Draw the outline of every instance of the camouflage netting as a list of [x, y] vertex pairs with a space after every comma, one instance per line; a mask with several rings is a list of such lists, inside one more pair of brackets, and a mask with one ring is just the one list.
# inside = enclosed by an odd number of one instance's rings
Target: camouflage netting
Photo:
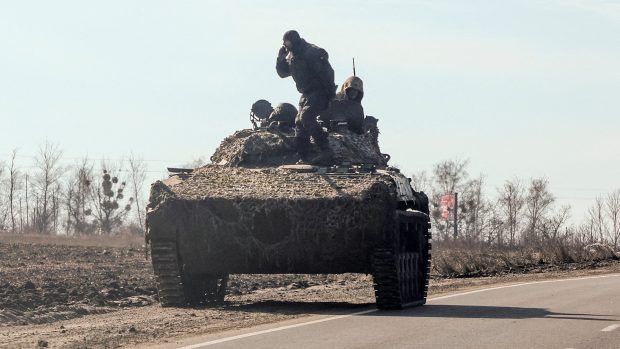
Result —
[[208, 165], [197, 170], [185, 180], [172, 179], [153, 184], [147, 218], [149, 225], [149, 237], [152, 241], [176, 239], [185, 265], [191, 273], [226, 271], [234, 273], [307, 272], [369, 272], [370, 259], [367, 246], [376, 246], [386, 233], [393, 230], [396, 192], [394, 183], [388, 175], [374, 174], [336, 175], [294, 172], [290, 170], [273, 168], [261, 169], [235, 168], [216, 165]]
[[[247, 129], [236, 132], [224, 140], [211, 158], [211, 163], [228, 166], [258, 167], [269, 166], [275, 166], [295, 163], [299, 158], [295, 149], [293, 136], [274, 131], [264, 130], [251, 130]], [[334, 156], [333, 163], [337, 164], [348, 161], [354, 164], [374, 164], [380, 166], [386, 165], [385, 159], [381, 154], [380, 149], [373, 144], [373, 136], [369, 133], [359, 135], [348, 131], [329, 133], [328, 140]], [[313, 144], [311, 156], [318, 155], [321, 151]]]
[[276, 165], [283, 162], [291, 162], [296, 155], [292, 141], [283, 134], [264, 130], [255, 130], [245, 129], [236, 132], [232, 135], [224, 139], [211, 158], [211, 162], [215, 164], [229, 166], [238, 166], [256, 164], [261, 163], [265, 166]]
[[391, 187], [395, 186], [390, 176], [377, 174], [333, 175], [323, 175], [315, 173], [300, 173], [287, 169], [275, 168], [253, 169], [239, 167], [235, 168], [217, 165], [207, 165], [194, 171], [187, 180], [177, 180], [173, 178], [164, 182], [157, 182], [152, 186], [150, 203], [157, 202], [159, 197], [169, 198], [173, 197], [186, 200], [199, 200], [209, 197], [224, 198], [234, 200], [276, 198], [298, 199], [303, 198], [321, 198], [332, 199], [338, 197], [360, 197], [373, 185], [380, 182]]
[[[333, 272], [370, 272], [370, 259], [369, 246], [376, 246], [395, 230], [396, 184], [389, 175], [381, 173], [332, 174], [315, 172], [303, 173], [277, 166], [296, 163], [299, 158], [295, 149], [293, 135], [267, 130], [241, 130], [225, 139], [211, 158], [212, 164], [196, 169], [186, 177], [176, 176], [153, 184], [147, 216], [149, 228], [147, 238], [153, 241], [176, 241], [185, 271], [193, 274], [223, 272], [239, 273], [304, 272], [314, 273]], [[328, 139], [334, 158], [334, 164], [342, 163], [387, 165], [371, 133], [360, 135], [345, 131], [330, 133]], [[313, 155], [318, 155], [319, 149], [313, 145]]]

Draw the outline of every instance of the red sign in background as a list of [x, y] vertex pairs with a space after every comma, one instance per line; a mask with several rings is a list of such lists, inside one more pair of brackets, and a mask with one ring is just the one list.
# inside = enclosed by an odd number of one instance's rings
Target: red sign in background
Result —
[[450, 216], [450, 212], [454, 207], [454, 196], [451, 194], [446, 194], [441, 197], [440, 202], [441, 215], [443, 219], [448, 220], [449, 216]]

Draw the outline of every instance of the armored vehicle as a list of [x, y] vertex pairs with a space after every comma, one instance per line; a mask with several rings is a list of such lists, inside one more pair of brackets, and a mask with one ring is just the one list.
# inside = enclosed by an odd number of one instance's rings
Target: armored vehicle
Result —
[[292, 136], [276, 128], [256, 128], [238, 131], [224, 140], [211, 158], [211, 164], [195, 169], [172, 169], [170, 178], [152, 184], [147, 215], [147, 234], [160, 302], [165, 306], [178, 306], [224, 300], [229, 274], [260, 274], [283, 273], [307, 274], [361, 273], [372, 274], [377, 306], [382, 309], [398, 309], [404, 306], [425, 304], [430, 266], [431, 233], [428, 212], [428, 199], [424, 193], [413, 191], [409, 179], [396, 168], [388, 166], [389, 157], [379, 151], [375, 118], [368, 118], [370, 122], [363, 134], [354, 133], [344, 128], [328, 133], [329, 145], [333, 153], [328, 162], [299, 164]]

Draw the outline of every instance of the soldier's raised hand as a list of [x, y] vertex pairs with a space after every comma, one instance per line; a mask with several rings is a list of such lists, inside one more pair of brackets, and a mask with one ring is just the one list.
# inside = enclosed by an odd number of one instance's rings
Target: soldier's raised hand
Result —
[[288, 51], [285, 46], [281, 46], [280, 50], [279, 48], [278, 57], [280, 59], [284, 59], [286, 56], [288, 52]]

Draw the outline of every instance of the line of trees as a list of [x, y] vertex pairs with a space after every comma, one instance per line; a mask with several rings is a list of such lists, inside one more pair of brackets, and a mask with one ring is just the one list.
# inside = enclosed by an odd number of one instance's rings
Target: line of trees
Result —
[[[489, 198], [484, 191], [484, 176], [470, 178], [467, 170], [469, 161], [456, 159], [444, 161], [434, 165], [430, 175], [424, 171], [412, 175], [412, 184], [416, 190], [430, 190], [429, 197], [431, 205], [431, 215], [436, 239], [440, 241], [458, 241], [468, 243], [481, 243], [498, 246], [539, 246], [546, 243], [559, 241], [582, 245], [594, 243], [603, 243], [612, 245], [616, 251], [620, 242], [620, 189], [598, 198], [588, 212], [585, 221], [579, 225], [569, 224], [570, 206], [559, 206], [550, 189], [548, 180], [544, 178], [533, 178], [526, 180], [518, 178], [508, 179], [497, 191], [495, 198]], [[453, 215], [448, 221], [442, 218], [440, 204], [442, 195], [459, 192], [457, 225], [459, 229], [455, 234], [453, 227]]]
[[20, 168], [17, 164], [18, 150], [12, 151], [7, 162], [0, 162], [0, 230], [16, 233], [63, 234], [72, 235], [115, 234], [121, 231], [144, 232], [144, 202], [142, 195], [146, 177], [146, 166], [145, 161], [131, 154], [128, 159], [126, 170], [123, 161], [116, 163], [102, 160], [100, 169], [95, 170], [95, 162], [85, 157], [71, 166], [61, 165], [62, 151], [57, 145], [45, 141], [40, 147], [33, 161], [34, 167]]

